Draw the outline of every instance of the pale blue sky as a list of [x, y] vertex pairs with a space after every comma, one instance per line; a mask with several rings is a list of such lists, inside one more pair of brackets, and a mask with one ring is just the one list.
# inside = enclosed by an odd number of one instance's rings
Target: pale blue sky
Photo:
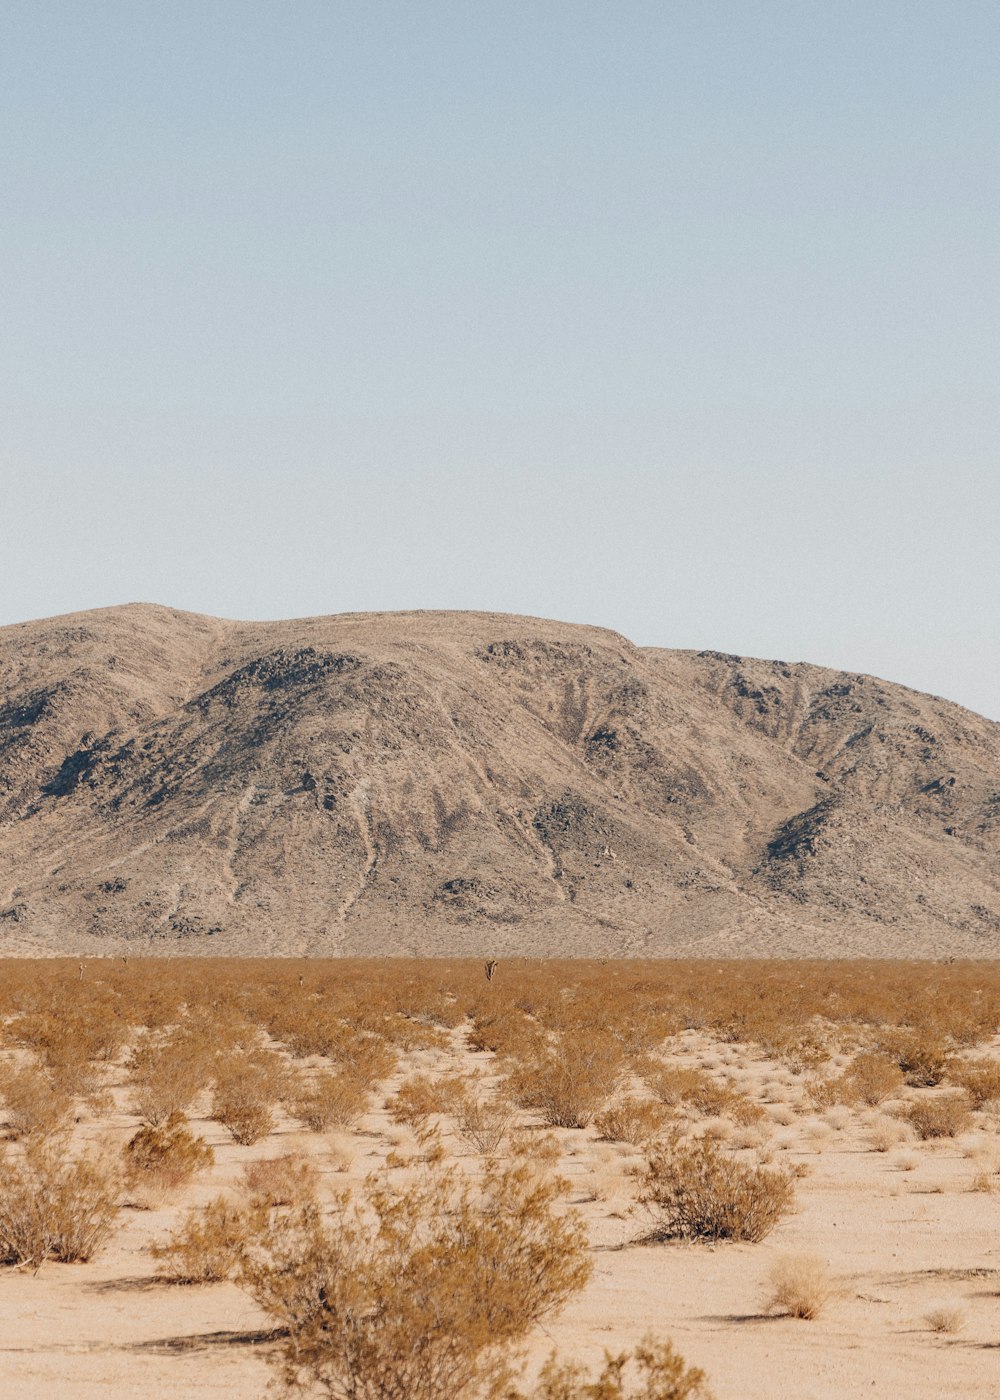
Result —
[[379, 608], [492, 608], [611, 625], [641, 643], [722, 649], [871, 671], [1000, 715], [997, 534], [1000, 523], [1000, 9], [993, 0], [496, 1], [134, 0], [10, 0], [0, 6], [0, 478], [5, 528], [0, 623], [138, 599], [231, 616], [272, 617]]

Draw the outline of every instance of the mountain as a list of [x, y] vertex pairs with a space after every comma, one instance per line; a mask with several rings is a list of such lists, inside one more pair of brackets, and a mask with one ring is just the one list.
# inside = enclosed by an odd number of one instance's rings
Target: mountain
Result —
[[607, 630], [486, 613], [355, 614], [272, 623], [229, 622], [154, 606], [132, 605], [0, 628], [0, 953], [420, 954], [986, 956], [1000, 954], [1000, 726], [948, 702], [867, 676], [724, 654], [642, 648]]

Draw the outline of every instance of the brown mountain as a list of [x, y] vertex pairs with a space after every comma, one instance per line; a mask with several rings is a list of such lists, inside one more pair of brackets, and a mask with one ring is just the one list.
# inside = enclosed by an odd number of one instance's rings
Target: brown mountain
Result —
[[410, 953], [992, 956], [1000, 951], [1000, 726], [947, 702], [863, 675], [727, 655], [638, 648], [611, 631], [511, 616], [455, 613], [356, 614], [278, 623], [231, 622], [139, 604], [0, 628], [0, 952]]

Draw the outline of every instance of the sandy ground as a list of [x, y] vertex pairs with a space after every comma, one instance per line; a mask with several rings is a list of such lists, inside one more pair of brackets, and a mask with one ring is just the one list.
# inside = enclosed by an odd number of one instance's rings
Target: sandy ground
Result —
[[[797, 1187], [797, 1209], [760, 1245], [638, 1244], [649, 1217], [635, 1203], [637, 1184], [627, 1167], [642, 1160], [638, 1151], [596, 1142], [593, 1130], [559, 1132], [564, 1154], [560, 1169], [574, 1185], [569, 1200], [587, 1219], [596, 1270], [590, 1285], [556, 1320], [531, 1339], [536, 1360], [556, 1347], [563, 1355], [596, 1362], [604, 1350], [631, 1346], [648, 1332], [671, 1338], [687, 1360], [704, 1367], [718, 1400], [839, 1400], [860, 1395], [886, 1400], [941, 1400], [941, 1396], [994, 1397], [1000, 1392], [1000, 1196], [970, 1188], [983, 1162], [1000, 1163], [996, 1120], [978, 1114], [975, 1130], [958, 1139], [908, 1143], [881, 1153], [870, 1146], [870, 1123], [882, 1110], [813, 1112], [802, 1099], [802, 1079], [744, 1046], [714, 1045], [698, 1033], [680, 1037], [678, 1061], [704, 1066], [756, 1096], [775, 1120], [763, 1143], [740, 1150], [804, 1169]], [[84, 1265], [45, 1264], [37, 1275], [0, 1269], [0, 1396], [29, 1400], [82, 1400], [100, 1395], [158, 1397], [240, 1396], [263, 1400], [271, 1377], [267, 1320], [235, 1285], [180, 1287], [157, 1282], [148, 1243], [167, 1234], [186, 1205], [203, 1202], [237, 1179], [246, 1162], [296, 1149], [313, 1154], [327, 1184], [361, 1179], [409, 1138], [380, 1107], [335, 1143], [284, 1124], [265, 1142], [241, 1148], [213, 1121], [197, 1117], [193, 1126], [216, 1148], [216, 1166], [182, 1197], [154, 1210], [123, 1209], [118, 1233], [96, 1260]], [[801, 1250], [822, 1255], [839, 1279], [840, 1295], [812, 1322], [768, 1314], [767, 1273], [776, 1257]], [[387, 1092], [414, 1068], [489, 1068], [489, 1056], [468, 1054], [456, 1035], [454, 1051], [417, 1053], [385, 1087]], [[137, 1125], [119, 1088], [121, 1112], [77, 1127], [86, 1138], [125, 1141]], [[926, 1318], [939, 1305], [959, 1310], [960, 1330], [939, 1334]], [[344, 1143], [352, 1157], [347, 1172], [339, 1170]], [[468, 1152], [455, 1138], [445, 1138], [456, 1154]]]

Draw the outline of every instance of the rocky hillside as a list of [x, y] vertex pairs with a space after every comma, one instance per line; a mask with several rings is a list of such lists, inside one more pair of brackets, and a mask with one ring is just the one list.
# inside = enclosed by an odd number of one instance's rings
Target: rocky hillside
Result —
[[0, 629], [0, 952], [408, 953], [993, 956], [1000, 952], [1000, 727], [953, 704], [862, 675], [735, 656], [638, 648], [612, 632], [512, 616], [457, 613], [364, 614], [246, 625], [137, 604]]

